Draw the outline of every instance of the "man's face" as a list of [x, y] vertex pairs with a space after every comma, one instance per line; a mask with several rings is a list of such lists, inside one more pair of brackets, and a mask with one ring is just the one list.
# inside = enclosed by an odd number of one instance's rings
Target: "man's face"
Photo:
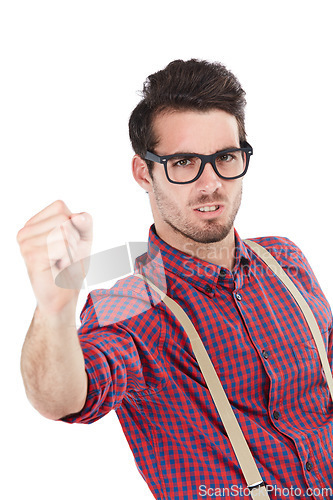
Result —
[[[153, 172], [152, 189], [150, 193], [150, 197], [157, 233], [166, 241], [172, 244], [174, 240], [183, 244], [189, 241], [201, 243], [211, 243], [223, 240], [232, 231], [234, 221], [240, 205], [242, 192], [242, 179], [225, 180], [217, 176], [211, 164], [207, 163], [199, 179], [192, 183], [183, 185], [172, 184], [167, 179], [162, 165], [155, 162]], [[178, 111], [159, 114], [155, 119], [153, 126], [159, 142], [154, 151], [159, 155], [168, 155], [181, 152], [186, 153], [211, 154], [232, 147], [240, 147], [237, 122], [235, 117], [221, 110], [212, 110], [207, 112], [187, 111]], [[216, 211], [204, 212], [197, 210], [207, 206], [216, 206]]]

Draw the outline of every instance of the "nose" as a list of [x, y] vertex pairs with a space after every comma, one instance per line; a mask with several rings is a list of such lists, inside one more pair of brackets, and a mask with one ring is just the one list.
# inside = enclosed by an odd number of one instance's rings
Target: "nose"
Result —
[[203, 171], [196, 183], [199, 190], [206, 193], [214, 193], [217, 189], [221, 188], [223, 179], [218, 176], [214, 170], [211, 163], [206, 163]]

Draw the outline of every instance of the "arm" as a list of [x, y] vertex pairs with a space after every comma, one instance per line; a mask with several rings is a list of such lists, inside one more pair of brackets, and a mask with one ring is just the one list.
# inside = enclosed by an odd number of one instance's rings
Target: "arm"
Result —
[[38, 411], [45, 417], [56, 420], [66, 415], [79, 412], [84, 405], [87, 394], [87, 377], [83, 355], [75, 326], [75, 310], [64, 312], [54, 316], [43, 314], [37, 306], [23, 346], [21, 360], [21, 371], [28, 399], [34, 407]]
[[57, 274], [67, 268], [70, 264], [85, 258], [90, 250], [92, 234], [92, 225], [90, 217], [86, 213], [84, 218], [73, 215], [62, 201], [56, 201], [30, 219], [18, 233], [17, 239], [26, 264], [29, 276], [37, 301], [37, 306], [23, 346], [21, 360], [21, 370], [27, 395], [33, 406], [45, 417], [56, 420], [69, 414], [79, 412], [84, 405], [87, 394], [87, 378], [84, 359], [75, 325], [75, 311], [80, 288], [84, 276], [81, 268], [80, 283], [78, 279], [77, 268], [73, 269], [76, 274], [66, 274], [66, 283], [75, 285], [69, 288], [61, 288], [54, 283]]

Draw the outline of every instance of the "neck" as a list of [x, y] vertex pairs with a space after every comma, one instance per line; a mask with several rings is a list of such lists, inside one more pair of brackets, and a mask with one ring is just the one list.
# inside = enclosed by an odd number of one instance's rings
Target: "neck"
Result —
[[200, 243], [188, 238], [176, 231], [172, 231], [171, 235], [169, 231], [163, 231], [160, 227], [157, 228], [155, 223], [155, 228], [156, 232], [161, 239], [174, 248], [193, 257], [195, 257], [218, 266], [224, 267], [232, 271], [235, 263], [235, 241], [234, 228], [232, 227], [229, 233], [223, 240], [213, 243]]

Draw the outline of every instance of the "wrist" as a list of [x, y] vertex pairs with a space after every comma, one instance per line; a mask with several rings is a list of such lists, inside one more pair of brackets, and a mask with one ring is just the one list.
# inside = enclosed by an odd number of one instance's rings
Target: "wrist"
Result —
[[73, 297], [73, 299], [64, 305], [60, 307], [46, 307], [42, 305], [37, 303], [36, 308], [34, 314], [34, 321], [37, 323], [47, 323], [51, 327], [56, 328], [63, 327], [76, 327], [75, 321], [76, 319], [76, 315], [77, 297]]

